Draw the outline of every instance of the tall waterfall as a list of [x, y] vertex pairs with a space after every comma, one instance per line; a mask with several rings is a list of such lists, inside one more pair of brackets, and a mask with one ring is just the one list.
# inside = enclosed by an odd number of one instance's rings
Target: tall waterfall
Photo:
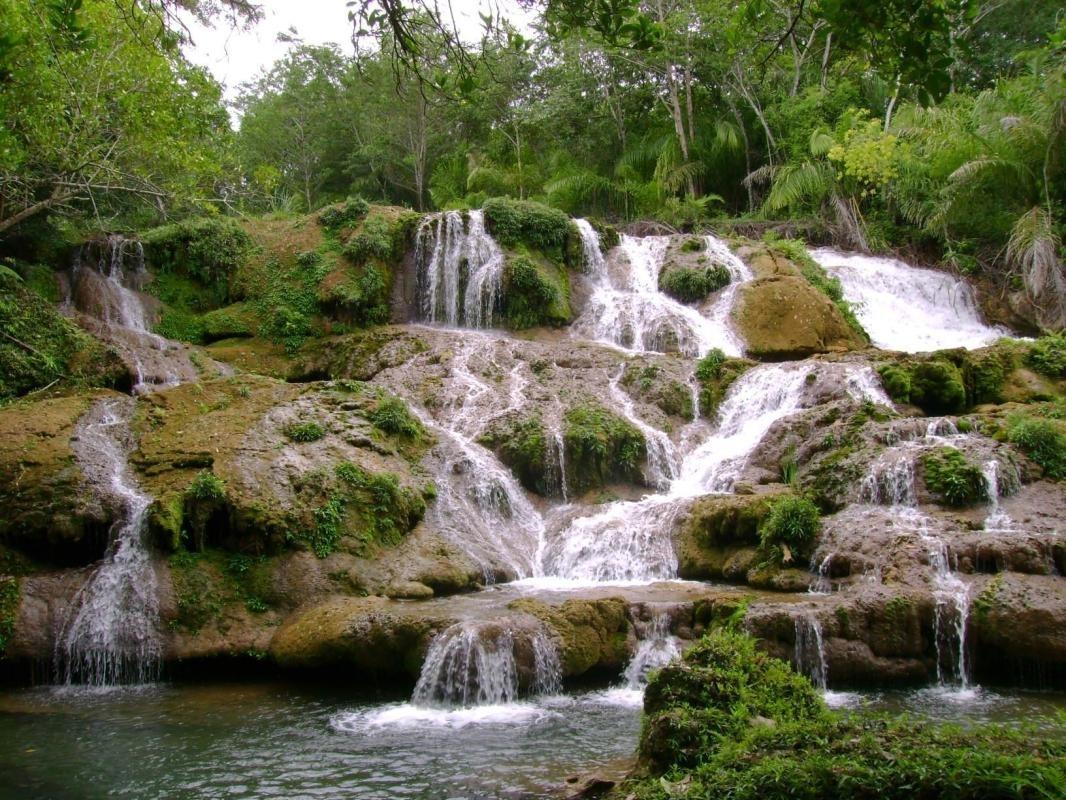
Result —
[[658, 351], [677, 350], [686, 355], [699, 356], [716, 347], [733, 356], [742, 355], [743, 345], [731, 327], [728, 319], [737, 285], [753, 277], [746, 265], [732, 253], [724, 243], [712, 236], [706, 237], [708, 255], [727, 268], [732, 276], [732, 283], [720, 291], [706, 315], [693, 307], [682, 304], [658, 290], [659, 273], [671, 239], [664, 236], [634, 237], [622, 235], [620, 247], [612, 253], [610, 264], [593, 254], [599, 252], [599, 239], [592, 227], [586, 223], [578, 225], [594, 290], [581, 317], [573, 324], [573, 335], [613, 344], [637, 351]]
[[100, 401], [81, 422], [74, 447], [78, 462], [89, 481], [117, 511], [107, 552], [73, 600], [55, 645], [57, 679], [66, 683], [85, 683], [98, 686], [151, 681], [158, 675], [162, 649], [158, 628], [157, 580], [145, 538], [145, 521], [151, 498], [140, 489], [130, 473], [126, 457], [132, 447], [128, 422], [135, 406], [130, 399]]
[[417, 264], [420, 316], [424, 321], [474, 328], [487, 328], [492, 326], [501, 295], [504, 256], [499, 246], [486, 230], [483, 211], [468, 211], [468, 220], [464, 223], [462, 212], [452, 211], [426, 216], [417, 234], [415, 259]]
[[842, 253], [829, 249], [811, 250], [812, 257], [841, 282], [846, 300], [854, 306], [857, 316], [875, 346], [885, 349], [912, 352], [919, 352], [962, 347], [972, 349], [984, 346], [1011, 334], [1007, 330], [989, 326], [982, 321], [973, 290], [968, 283], [946, 272], [913, 267], [895, 259]]

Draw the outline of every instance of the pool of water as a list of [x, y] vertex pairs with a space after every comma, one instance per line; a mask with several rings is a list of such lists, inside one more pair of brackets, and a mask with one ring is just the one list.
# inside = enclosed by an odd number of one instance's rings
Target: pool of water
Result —
[[639, 731], [640, 693], [620, 691], [587, 693], [501, 707], [452, 712], [418, 710], [405, 703], [374, 700], [340, 688], [271, 683], [171, 685], [104, 691], [41, 689], [0, 692], [0, 798], [52, 798], [56, 800], [105, 797], [157, 798], [254, 797], [445, 798], [542, 797], [571, 773], [609, 764], [634, 753]]
[[[641, 692], [614, 688], [503, 706], [454, 711], [418, 709], [399, 699], [372, 697], [338, 686], [259, 682], [255, 683], [171, 684], [103, 691], [44, 688], [0, 691], [0, 800], [38, 798], [65, 800], [111, 797], [148, 798], [521, 798], [544, 797], [569, 774], [616, 766], [634, 753], [639, 735]], [[1065, 728], [1053, 715], [1066, 708], [1064, 693], [925, 690], [901, 692], [829, 694], [830, 705], [913, 715], [934, 720], [1034, 722], [1062, 736]]]

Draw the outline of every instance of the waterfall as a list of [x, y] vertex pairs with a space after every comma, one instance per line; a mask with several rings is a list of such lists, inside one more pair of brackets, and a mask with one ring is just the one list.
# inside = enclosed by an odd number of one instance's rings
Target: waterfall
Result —
[[913, 267], [894, 259], [853, 254], [846, 255], [830, 249], [815, 249], [810, 254], [831, 276], [840, 280], [846, 300], [852, 304], [861, 323], [874, 345], [883, 349], [911, 352], [920, 352], [963, 347], [972, 349], [984, 346], [1011, 334], [1007, 330], [986, 325], [981, 318], [972, 288], [964, 281], [946, 272]]
[[100, 686], [151, 681], [157, 677], [162, 653], [158, 627], [157, 581], [145, 538], [145, 519], [152, 499], [139, 488], [129, 471], [127, 457], [132, 447], [128, 424], [135, 405], [129, 399], [99, 401], [82, 422], [73, 444], [77, 461], [89, 482], [118, 510], [111, 532], [111, 541], [106, 554], [74, 598], [55, 644], [56, 677], [58, 681]]
[[666, 490], [673, 479], [677, 477], [679, 466], [676, 450], [670, 438], [662, 431], [646, 423], [636, 414], [632, 398], [619, 385], [625, 373], [625, 364], [611, 380], [609, 386], [611, 396], [618, 408], [623, 412], [623, 416], [643, 434], [645, 440], [647, 456], [647, 470], [646, 479], [648, 484], [660, 490]]
[[1016, 487], [1019, 481], [1016, 472], [1005, 488], [1000, 477], [1000, 465], [998, 460], [993, 458], [985, 462], [982, 467], [982, 471], [989, 501], [989, 507], [984, 523], [985, 530], [994, 531], [1012, 531], [1015, 527], [1014, 520], [1001, 508], [1000, 499], [1005, 493], [1003, 488], [1012, 489]]
[[756, 367], [743, 374], [731, 387], [719, 410], [719, 421], [716, 433], [685, 458], [680, 475], [671, 488], [672, 493], [691, 497], [710, 492], [729, 492], [751, 453], [775, 422], [796, 412], [802, 399], [802, 391], [814, 367], [807, 364], [775, 364]]
[[970, 674], [967, 656], [967, 639], [970, 604], [968, 587], [952, 569], [947, 545], [942, 539], [932, 534], [924, 520], [919, 529], [919, 537], [927, 549], [930, 566], [933, 571], [935, 609], [934, 614], [934, 631], [937, 679], [940, 685], [953, 685], [966, 690], [970, 684]]
[[600, 236], [587, 219], [575, 219], [574, 222], [579, 232], [583, 249], [583, 258], [585, 271], [595, 279], [601, 281], [606, 280], [606, 262], [602, 254]]
[[815, 687], [823, 691], [827, 690], [827, 668], [821, 624], [813, 614], [807, 613], [794, 618], [795, 631], [794, 664], [795, 670], [808, 678]]
[[625, 670], [623, 678], [625, 687], [632, 690], [644, 690], [649, 672], [663, 667], [681, 655], [680, 640], [670, 633], [670, 617], [668, 613], [661, 613], [656, 615], [646, 627], [638, 642], [637, 648]]
[[[665, 236], [634, 237], [622, 235], [617, 254], [624, 256], [624, 271], [621, 263], [616, 266], [617, 277], [605, 264], [594, 260], [590, 273], [593, 291], [585, 311], [571, 328], [574, 335], [620, 346], [635, 351], [677, 351], [690, 356], [698, 356], [717, 346], [729, 355], [740, 356], [744, 347], [730, 326], [728, 319], [737, 285], [751, 278], [750, 270], [721, 241], [707, 236], [707, 253], [729, 269], [734, 282], [720, 292], [706, 316], [696, 309], [678, 302], [658, 290], [659, 273], [671, 239]], [[578, 226], [586, 254], [599, 247], [598, 238], [587, 224]]]
[[884, 456], [872, 465], [860, 486], [860, 498], [862, 502], [878, 505], [903, 506], [917, 506], [917, 494], [914, 461], [905, 455], [894, 459]]
[[557, 408], [555, 414], [551, 417], [545, 437], [545, 485], [547, 496], [562, 499], [564, 503], [569, 501], [567, 481], [564, 438], [562, 424], [562, 413], [561, 408]]
[[491, 328], [501, 296], [504, 256], [499, 246], [486, 229], [483, 211], [469, 211], [465, 225], [461, 212], [452, 211], [426, 216], [417, 234], [415, 255], [418, 273], [419, 305], [421, 318], [428, 322], [475, 328]]
[[808, 593], [816, 595], [827, 595], [831, 594], [833, 590], [830, 572], [834, 555], [831, 553], [816, 562], [816, 558], [812, 556], [810, 569], [816, 576], [808, 588]]
[[[517, 700], [520, 690], [519, 667], [515, 652], [521, 643], [513, 630], [493, 623], [467, 621], [454, 624], [438, 635], [432, 642], [412, 696], [412, 705], [419, 706], [463, 708], [474, 706], [510, 704]], [[533, 674], [529, 683], [533, 693], [557, 692], [561, 684], [561, 669], [554, 643], [542, 629], [531, 634], [527, 643], [532, 650]]]

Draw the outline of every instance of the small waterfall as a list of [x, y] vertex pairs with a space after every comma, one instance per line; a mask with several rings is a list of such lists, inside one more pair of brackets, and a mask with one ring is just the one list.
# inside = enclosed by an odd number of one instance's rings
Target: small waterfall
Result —
[[972, 288], [964, 281], [946, 272], [913, 267], [895, 259], [857, 255], [846, 255], [830, 249], [816, 249], [810, 254], [832, 276], [840, 280], [846, 300], [854, 306], [859, 319], [875, 346], [885, 349], [910, 352], [920, 352], [963, 347], [972, 349], [982, 347], [1011, 334], [1007, 330], [986, 325], [981, 318]]
[[812, 556], [810, 569], [816, 576], [808, 588], [808, 593], [816, 595], [827, 595], [831, 594], [833, 590], [830, 572], [834, 555], [830, 553], [815, 563], [815, 558]]
[[775, 422], [794, 413], [799, 409], [804, 386], [813, 369], [809, 364], [775, 364], [756, 367], [743, 374], [731, 387], [719, 410], [719, 421], [716, 433], [685, 458], [680, 475], [671, 488], [671, 493], [689, 497], [711, 492], [729, 492], [751, 453]]
[[[516, 655], [518, 647], [523, 643], [512, 629], [492, 623], [466, 621], [452, 625], [434, 639], [428, 652], [412, 697], [412, 704], [416, 706], [462, 708], [476, 706], [509, 704], [516, 701], [520, 692], [520, 671]], [[554, 644], [545, 631], [537, 630], [526, 643], [532, 651], [533, 674], [529, 682], [532, 693], [554, 693], [561, 687], [561, 670]]]
[[917, 493], [914, 461], [905, 454], [901, 457], [895, 452], [896, 458], [883, 457], [873, 464], [860, 485], [860, 498], [862, 502], [877, 505], [904, 506], [912, 507], [917, 505]]
[[132, 400], [101, 400], [80, 424], [74, 446], [78, 463], [89, 480], [118, 511], [111, 532], [111, 542], [103, 559], [76, 595], [55, 644], [56, 680], [100, 686], [151, 681], [157, 677], [163, 650], [158, 631], [157, 580], [144, 536], [146, 515], [152, 499], [139, 488], [129, 471], [127, 456], [132, 447], [128, 424], [134, 408]]
[[453, 211], [427, 216], [420, 226], [416, 241], [416, 260], [418, 272], [419, 304], [422, 320], [434, 323], [475, 328], [491, 328], [501, 297], [504, 256], [499, 246], [486, 230], [483, 211], [469, 211], [465, 226], [462, 213]]
[[569, 501], [567, 481], [565, 452], [565, 445], [562, 426], [561, 409], [557, 409], [557, 413], [551, 418], [545, 437], [545, 485], [547, 496], [561, 499], [565, 503]]
[[625, 688], [642, 691], [647, 682], [649, 672], [663, 667], [681, 655], [681, 644], [679, 639], [670, 633], [670, 617], [668, 613], [661, 613], [656, 615], [646, 627], [639, 640], [637, 648], [624, 673]]
[[966, 690], [970, 684], [970, 674], [967, 653], [967, 638], [970, 603], [968, 587], [952, 568], [946, 543], [928, 530], [927, 524], [922, 524], [919, 530], [919, 535], [928, 552], [930, 565], [933, 571], [935, 609], [934, 614], [934, 631], [937, 678], [940, 685], [953, 685]]
[[1016, 472], [1004, 487], [1000, 477], [1000, 462], [996, 459], [990, 459], [983, 464], [982, 471], [989, 501], [989, 507], [984, 523], [984, 529], [992, 531], [1011, 531], [1015, 529], [1014, 520], [1001, 508], [1000, 498], [1010, 492], [1003, 489], [1013, 490], [1017, 486], [1019, 481]]
[[579, 232], [582, 241], [584, 266], [586, 273], [601, 281], [606, 279], [606, 263], [601, 248], [600, 236], [587, 219], [575, 219], [574, 222]]
[[807, 677], [815, 687], [823, 691], [827, 690], [827, 668], [821, 624], [813, 614], [808, 613], [796, 617], [794, 621], [795, 629], [794, 666], [797, 672]]
[[[591, 273], [594, 289], [585, 311], [572, 327], [574, 335], [614, 344], [631, 350], [664, 352], [675, 350], [690, 356], [700, 355], [717, 346], [729, 355], [740, 356], [744, 347], [730, 326], [728, 318], [737, 284], [751, 278], [751, 272], [722, 242], [708, 236], [708, 252], [723, 262], [733, 276], [734, 282], [720, 292], [706, 317], [696, 309], [678, 302], [658, 290], [659, 273], [671, 239], [664, 236], [634, 237], [622, 235], [620, 247], [614, 252], [624, 257], [625, 271], [619, 263], [613, 273], [608, 265], [595, 262]], [[598, 248], [598, 239], [593, 241], [586, 230], [582, 233], [585, 249]]]
[[625, 373], [625, 364], [619, 371], [611, 380], [609, 385], [611, 396], [617, 406], [622, 412], [624, 418], [641, 431], [645, 440], [647, 455], [647, 471], [646, 478], [648, 485], [664, 491], [677, 476], [679, 469], [678, 457], [672, 441], [664, 432], [644, 422], [635, 412], [633, 400], [619, 385]]

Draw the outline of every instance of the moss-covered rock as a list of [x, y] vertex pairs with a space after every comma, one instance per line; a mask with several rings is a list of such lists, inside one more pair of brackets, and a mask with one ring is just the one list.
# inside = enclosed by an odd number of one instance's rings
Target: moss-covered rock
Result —
[[[206, 290], [215, 306], [222, 306], [229, 300], [231, 279], [249, 255], [252, 247], [252, 240], [244, 229], [232, 218], [218, 217], [204, 217], [179, 222], [150, 230], [142, 236], [146, 262], [151, 271], [164, 274], [171, 273], [190, 279]], [[171, 302], [173, 298], [163, 297], [164, 302]]]
[[510, 468], [525, 488], [543, 496], [548, 496], [550, 490], [547, 463], [547, 452], [548, 442], [544, 425], [538, 416], [527, 417], [500, 420], [479, 437], [479, 443], [494, 451], [499, 459]]
[[668, 417], [675, 417], [685, 420], [692, 420], [694, 415], [693, 394], [690, 386], [670, 377], [658, 364], [644, 364], [634, 361], [627, 364], [621, 380], [621, 385], [633, 398], [657, 407]]
[[529, 251], [508, 255], [504, 273], [503, 313], [508, 326], [513, 329], [523, 329], [540, 325], [557, 327], [568, 324], [571, 319], [569, 278], [565, 269], [546, 259], [532, 255]]
[[567, 466], [567, 478], [571, 491], [575, 494], [616, 481], [641, 482], [641, 464], [646, 460], [646, 444], [643, 434], [627, 421], [598, 405], [583, 404], [569, 408], [565, 414], [563, 435]]
[[760, 558], [757, 548], [760, 544], [759, 532], [776, 498], [787, 496], [788, 490], [782, 487], [778, 490], [755, 495], [709, 495], [695, 501], [683, 523], [676, 529], [675, 540], [680, 578], [696, 580], [724, 580], [740, 583], [746, 583], [748, 572]]
[[704, 300], [711, 294], [721, 289], [730, 283], [731, 275], [726, 267], [719, 265], [711, 265], [701, 268], [696, 268], [681, 266], [664, 268], [660, 273], [658, 283], [660, 291], [683, 303], [695, 303]]
[[50, 302], [27, 287], [20, 277], [0, 264], [0, 398], [0, 402], [48, 387], [67, 390], [85, 387], [129, 388], [133, 381], [127, 368], [113, 351], [83, 332], [60, 314]]
[[921, 462], [924, 482], [927, 489], [946, 505], [961, 507], [987, 501], [988, 494], [982, 470], [977, 465], [972, 464], [962, 452], [952, 447], [941, 447], [923, 454]]
[[512, 248], [523, 245], [529, 249], [539, 251], [559, 263], [564, 262], [566, 243], [574, 225], [565, 213], [540, 203], [506, 198], [491, 198], [482, 205], [488, 228], [502, 246]]
[[719, 349], [714, 349], [696, 363], [695, 376], [700, 385], [699, 402], [701, 416], [713, 420], [716, 416], [720, 405], [734, 381], [756, 363], [750, 360], [729, 358]]
[[560, 646], [559, 655], [564, 677], [574, 677], [593, 672], [617, 672], [626, 662], [628, 656], [626, 646], [628, 624], [625, 601], [621, 597], [598, 600], [569, 600], [557, 607], [532, 599], [514, 600], [508, 607], [512, 610], [529, 614], [545, 623], [556, 635]]

